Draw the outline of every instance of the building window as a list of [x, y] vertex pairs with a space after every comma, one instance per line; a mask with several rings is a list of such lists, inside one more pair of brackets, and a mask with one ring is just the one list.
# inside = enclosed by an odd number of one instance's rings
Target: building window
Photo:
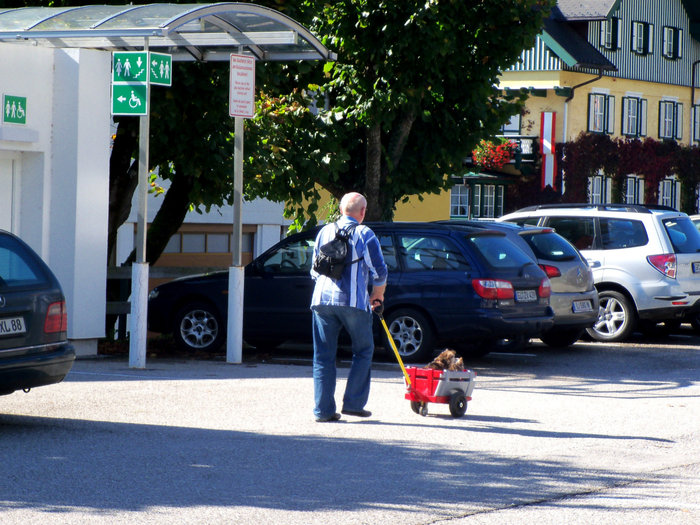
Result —
[[610, 134], [614, 132], [614, 96], [610, 96], [605, 94], [595, 93], [591, 93], [589, 96], [588, 121], [588, 132], [608, 133]]
[[600, 47], [610, 50], [616, 50], [620, 48], [620, 40], [619, 36], [621, 33], [621, 19], [614, 17], [601, 22], [600, 43]]
[[653, 53], [653, 25], [648, 23], [634, 21], [632, 24], [632, 30], [631, 47], [632, 51], [638, 54], [645, 55]]
[[662, 53], [665, 58], [674, 60], [682, 58], [682, 30], [677, 28], [664, 26], [663, 31], [663, 42]]
[[659, 199], [659, 204], [671, 207], [676, 209], [676, 181], [672, 179], [665, 179], [661, 181], [661, 185]]
[[606, 187], [607, 187], [606, 180], [602, 175], [598, 175], [589, 178], [589, 202], [593, 204], [599, 204], [607, 202]]
[[496, 217], [500, 217], [504, 212], [504, 201], [505, 187], [501, 185], [496, 186], [496, 201], [495, 206], [496, 204], [495, 215]]
[[622, 102], [622, 118], [621, 131], [623, 135], [630, 136], [646, 136], [647, 104], [647, 100], [636, 97], [623, 97]]
[[496, 185], [484, 185], [484, 198], [483, 217], [488, 218], [494, 218], [495, 208]]
[[627, 176], [625, 180], [625, 194], [624, 199], [626, 204], [643, 204], [643, 197], [642, 193], [643, 189], [643, 179], [635, 176]]
[[692, 137], [694, 142], [700, 142], [700, 105], [694, 105], [692, 108], [693, 135]]
[[682, 125], [683, 105], [674, 101], [662, 100], [659, 104], [659, 138], [664, 139], [682, 139]]
[[465, 185], [454, 185], [451, 190], [451, 196], [450, 217], [469, 217], [469, 186]]
[[501, 128], [501, 134], [506, 135], [520, 135], [521, 123], [521, 116], [522, 115], [518, 114], [511, 117], [508, 123], [504, 124]]

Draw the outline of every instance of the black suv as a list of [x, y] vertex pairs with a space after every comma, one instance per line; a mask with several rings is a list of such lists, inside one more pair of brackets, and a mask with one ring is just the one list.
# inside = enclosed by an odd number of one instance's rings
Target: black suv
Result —
[[[509, 241], [502, 232], [430, 223], [368, 223], [380, 241], [389, 270], [384, 315], [399, 352], [408, 360], [427, 360], [438, 345], [449, 345], [467, 355], [483, 355], [492, 350], [500, 339], [518, 336], [534, 337], [553, 326], [553, 312], [549, 305], [550, 283], [544, 272], [524, 253]], [[248, 344], [270, 348], [289, 340], [311, 341], [310, 303], [314, 283], [310, 276], [314, 243], [318, 228], [288, 237], [255, 259], [245, 268], [243, 336]], [[227, 314], [228, 275], [225, 271], [175, 280], [155, 288], [149, 296], [148, 329], [157, 332], [172, 332], [181, 347], [187, 349], [217, 350], [224, 342]], [[375, 329], [379, 341], [382, 333], [378, 323]]]

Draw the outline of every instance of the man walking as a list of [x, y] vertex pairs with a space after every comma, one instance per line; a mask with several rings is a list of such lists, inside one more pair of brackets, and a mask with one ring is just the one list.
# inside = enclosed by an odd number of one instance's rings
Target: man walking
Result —
[[[336, 377], [336, 356], [339, 332], [344, 327], [350, 336], [352, 343], [352, 362], [343, 399], [342, 414], [364, 417], [369, 417], [372, 413], [364, 409], [369, 396], [371, 369], [374, 346], [372, 327], [372, 308], [383, 301], [387, 277], [387, 269], [378, 239], [369, 227], [361, 225], [365, 216], [367, 202], [364, 196], [353, 192], [343, 196], [340, 203], [341, 218], [335, 223], [326, 225], [318, 232], [314, 250], [314, 258], [318, 256], [319, 247], [335, 239], [336, 228], [350, 230], [350, 254], [340, 279], [334, 279], [311, 270], [315, 283], [311, 306], [313, 323], [314, 362], [313, 369], [315, 403], [314, 414], [317, 422], [338, 421], [341, 416], [336, 411], [335, 395]], [[369, 294], [368, 287], [371, 282], [372, 288]]]

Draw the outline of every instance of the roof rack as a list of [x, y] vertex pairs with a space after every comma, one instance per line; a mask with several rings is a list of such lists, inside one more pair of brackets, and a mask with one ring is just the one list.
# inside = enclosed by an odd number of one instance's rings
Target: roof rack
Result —
[[624, 211], [642, 213], [651, 213], [652, 210], [669, 211], [677, 212], [678, 210], [669, 206], [648, 204], [644, 205], [636, 204], [612, 203], [603, 204], [585, 203], [562, 203], [558, 204], [544, 204], [529, 206], [521, 209], [518, 211], [530, 211], [546, 209], [577, 208], [584, 208], [608, 211]]

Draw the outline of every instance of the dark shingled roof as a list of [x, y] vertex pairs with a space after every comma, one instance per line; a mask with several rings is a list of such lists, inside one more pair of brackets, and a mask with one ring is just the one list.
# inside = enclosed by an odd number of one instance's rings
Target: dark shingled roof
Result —
[[541, 37], [547, 46], [569, 67], [609, 70], [613, 71], [618, 68], [594, 47], [569, 26], [566, 22], [550, 19], [545, 20], [543, 33]]

